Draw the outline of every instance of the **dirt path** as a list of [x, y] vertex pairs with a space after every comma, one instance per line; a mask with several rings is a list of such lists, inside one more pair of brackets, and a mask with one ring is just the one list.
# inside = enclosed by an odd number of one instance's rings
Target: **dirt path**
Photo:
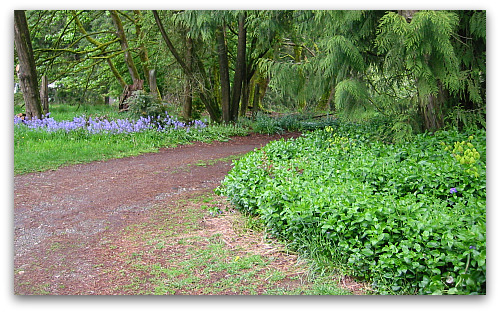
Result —
[[[16, 176], [14, 182], [14, 293], [20, 294], [138, 294], [140, 288], [152, 287], [152, 279], [146, 280], [127, 291], [120, 286], [132, 284], [129, 277], [133, 269], [136, 275], [156, 275], [151, 271], [140, 271], [139, 265], [147, 261], [145, 255], [140, 259], [142, 263], [136, 262], [130, 257], [137, 245], [130, 236], [149, 233], [166, 226], [161, 223], [167, 220], [178, 220], [178, 224], [186, 223], [188, 212], [181, 209], [192, 197], [215, 189], [231, 167], [231, 156], [244, 154], [282, 136], [255, 135], [234, 138], [228, 142], [218, 142], [210, 144], [197, 143], [134, 157], [68, 166], [57, 170]], [[215, 222], [198, 215], [199, 220], [193, 221], [193, 232], [212, 229], [224, 220]], [[175, 246], [165, 247], [166, 239], [162, 243], [162, 249], [155, 249], [155, 256], [165, 259], [165, 254], [175, 252]], [[188, 259], [190, 250], [185, 249], [176, 255], [180, 258]], [[231, 246], [235, 245], [222, 238], [220, 242]], [[299, 134], [288, 134], [283, 137], [297, 137]], [[156, 238], [150, 235], [148, 243]], [[156, 248], [161, 242], [155, 239]], [[164, 209], [176, 207], [176, 211]]]

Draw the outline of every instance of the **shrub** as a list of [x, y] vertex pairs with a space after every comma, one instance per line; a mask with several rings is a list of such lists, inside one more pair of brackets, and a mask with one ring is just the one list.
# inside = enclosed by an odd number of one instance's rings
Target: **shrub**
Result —
[[[387, 144], [373, 140], [373, 135], [365, 125], [340, 125], [329, 126], [294, 140], [277, 141], [238, 160], [218, 191], [228, 196], [238, 209], [259, 216], [273, 235], [288, 241], [290, 245], [299, 251], [320, 253], [324, 259], [330, 259], [333, 266], [347, 266], [351, 274], [371, 281], [376, 292], [384, 294], [466, 294], [485, 293], [486, 271], [486, 217], [485, 131], [478, 131], [471, 136], [454, 132], [418, 135], [411, 143]], [[459, 146], [470, 148], [471, 153], [460, 152]]]
[[148, 93], [142, 90], [138, 90], [133, 92], [132, 96], [128, 98], [125, 102], [128, 105], [129, 109], [128, 111], [133, 118], [148, 117], [157, 117], [159, 116], [164, 117], [165, 113], [167, 109], [165, 105], [157, 101], [155, 97]]

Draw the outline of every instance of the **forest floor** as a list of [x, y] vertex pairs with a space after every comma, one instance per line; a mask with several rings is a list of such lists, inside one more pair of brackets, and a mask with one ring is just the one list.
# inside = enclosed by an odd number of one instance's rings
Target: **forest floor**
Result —
[[[229, 171], [233, 160], [276, 139], [298, 137], [298, 133], [271, 136], [254, 134], [243, 137], [235, 137], [227, 142], [201, 143], [170, 148], [138, 156], [91, 163], [66, 166], [56, 170], [14, 176], [14, 293], [18, 295], [128, 295], [151, 294], [221, 295], [234, 294], [311, 294], [315, 283], [308, 278], [308, 267], [297, 255], [286, 251], [285, 247], [263, 233], [248, 227], [253, 220], [232, 209], [225, 198], [214, 194], [214, 190]], [[339, 293], [343, 290], [358, 294], [362, 292], [361, 286], [346, 276], [338, 279]]]

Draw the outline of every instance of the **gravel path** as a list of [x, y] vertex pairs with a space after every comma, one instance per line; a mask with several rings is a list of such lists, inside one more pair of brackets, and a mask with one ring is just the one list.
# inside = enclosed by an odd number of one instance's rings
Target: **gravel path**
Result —
[[[14, 176], [14, 294], [34, 294], [39, 287], [49, 294], [103, 294], [106, 289], [106, 281], [98, 279], [103, 266], [96, 266], [106, 261], [106, 270], [113, 270], [113, 260], [103, 260], [99, 249], [102, 238], [116, 233], [148, 216], [154, 209], [154, 205], [163, 201], [172, 201], [187, 194], [205, 190], [214, 190], [231, 167], [231, 161], [222, 161], [206, 166], [195, 166], [201, 161], [218, 160], [246, 153], [263, 146], [273, 140], [300, 136], [296, 132], [279, 136], [254, 135], [243, 137], [236, 137], [227, 142], [217, 142], [209, 144], [200, 143], [161, 150], [157, 153], [151, 153], [133, 157], [63, 167], [57, 170]], [[64, 286], [64, 291], [49, 286]]]

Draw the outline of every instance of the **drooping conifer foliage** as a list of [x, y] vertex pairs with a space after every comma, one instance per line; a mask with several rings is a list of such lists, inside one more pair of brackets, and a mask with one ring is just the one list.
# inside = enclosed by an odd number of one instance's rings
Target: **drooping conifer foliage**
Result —
[[[368, 115], [377, 116], [391, 122], [387, 125], [392, 132], [403, 138], [417, 132], [440, 129], [448, 125], [459, 127], [485, 127], [486, 33], [486, 13], [481, 11], [319, 11], [310, 13], [305, 26], [297, 26], [295, 35], [305, 45], [314, 48], [314, 53], [304, 53], [301, 58], [293, 57], [282, 47], [280, 57], [265, 62], [265, 67], [271, 74], [271, 83], [284, 94], [293, 94], [298, 101], [325, 102], [340, 115], [352, 119], [360, 119]], [[300, 76], [293, 84], [286, 77]]]

